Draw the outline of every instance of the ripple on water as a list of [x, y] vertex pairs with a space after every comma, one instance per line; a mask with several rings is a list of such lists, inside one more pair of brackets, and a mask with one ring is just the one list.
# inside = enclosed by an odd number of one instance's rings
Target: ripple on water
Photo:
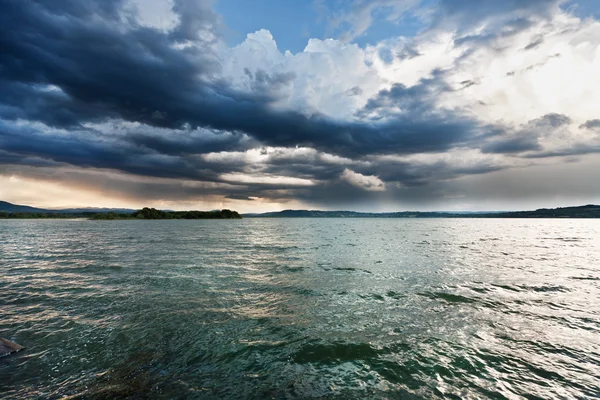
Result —
[[2, 359], [0, 366], [0, 396], [11, 400], [25, 398], [205, 398], [209, 399], [318, 398], [362, 399], [367, 398], [596, 398], [600, 392], [600, 257], [599, 228], [591, 221], [567, 220], [375, 220], [353, 219], [304, 220], [250, 219], [239, 221], [169, 221], [0, 221], [0, 302], [2, 309], [0, 333], [26, 346], [27, 350]]

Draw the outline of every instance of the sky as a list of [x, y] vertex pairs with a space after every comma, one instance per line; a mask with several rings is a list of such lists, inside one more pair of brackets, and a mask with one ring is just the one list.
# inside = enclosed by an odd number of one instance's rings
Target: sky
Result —
[[600, 203], [600, 8], [597, 0], [322, 0], [292, 1], [270, 0], [0, 0], [0, 200], [41, 207], [153, 207], [177, 210], [231, 208], [245, 213], [292, 209], [340, 209], [366, 211], [439, 210], [512, 210]]

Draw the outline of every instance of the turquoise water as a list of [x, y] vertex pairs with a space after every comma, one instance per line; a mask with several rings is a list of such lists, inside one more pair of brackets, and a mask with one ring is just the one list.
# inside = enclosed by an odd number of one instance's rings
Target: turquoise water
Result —
[[0, 220], [0, 334], [28, 347], [25, 351], [0, 359], [0, 398], [87, 398], [241, 399], [335, 398], [342, 399], [484, 398], [509, 399], [593, 398], [600, 396], [600, 223], [592, 220], [360, 219], [248, 219], [240, 220], [152, 221]]

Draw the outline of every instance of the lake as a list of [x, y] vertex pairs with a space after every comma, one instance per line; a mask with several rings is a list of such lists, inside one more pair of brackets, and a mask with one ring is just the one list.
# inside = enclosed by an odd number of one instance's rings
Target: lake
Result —
[[53, 398], [264, 399], [312, 398], [339, 399], [444, 399], [514, 399], [591, 398], [600, 396], [600, 221], [590, 220], [435, 219], [248, 219], [236, 220], [100, 221], [74, 220], [0, 220], [0, 334], [27, 347], [21, 352], [0, 359], [0, 397], [6, 399]]

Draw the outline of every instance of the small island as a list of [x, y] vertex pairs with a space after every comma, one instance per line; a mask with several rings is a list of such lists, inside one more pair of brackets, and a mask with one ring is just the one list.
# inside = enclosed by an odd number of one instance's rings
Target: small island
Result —
[[130, 219], [150, 219], [154, 220], [159, 219], [241, 219], [242, 217], [238, 212], [227, 209], [211, 211], [164, 211], [153, 208], [146, 207], [130, 214], [113, 212], [93, 214], [90, 219], [99, 220]]

